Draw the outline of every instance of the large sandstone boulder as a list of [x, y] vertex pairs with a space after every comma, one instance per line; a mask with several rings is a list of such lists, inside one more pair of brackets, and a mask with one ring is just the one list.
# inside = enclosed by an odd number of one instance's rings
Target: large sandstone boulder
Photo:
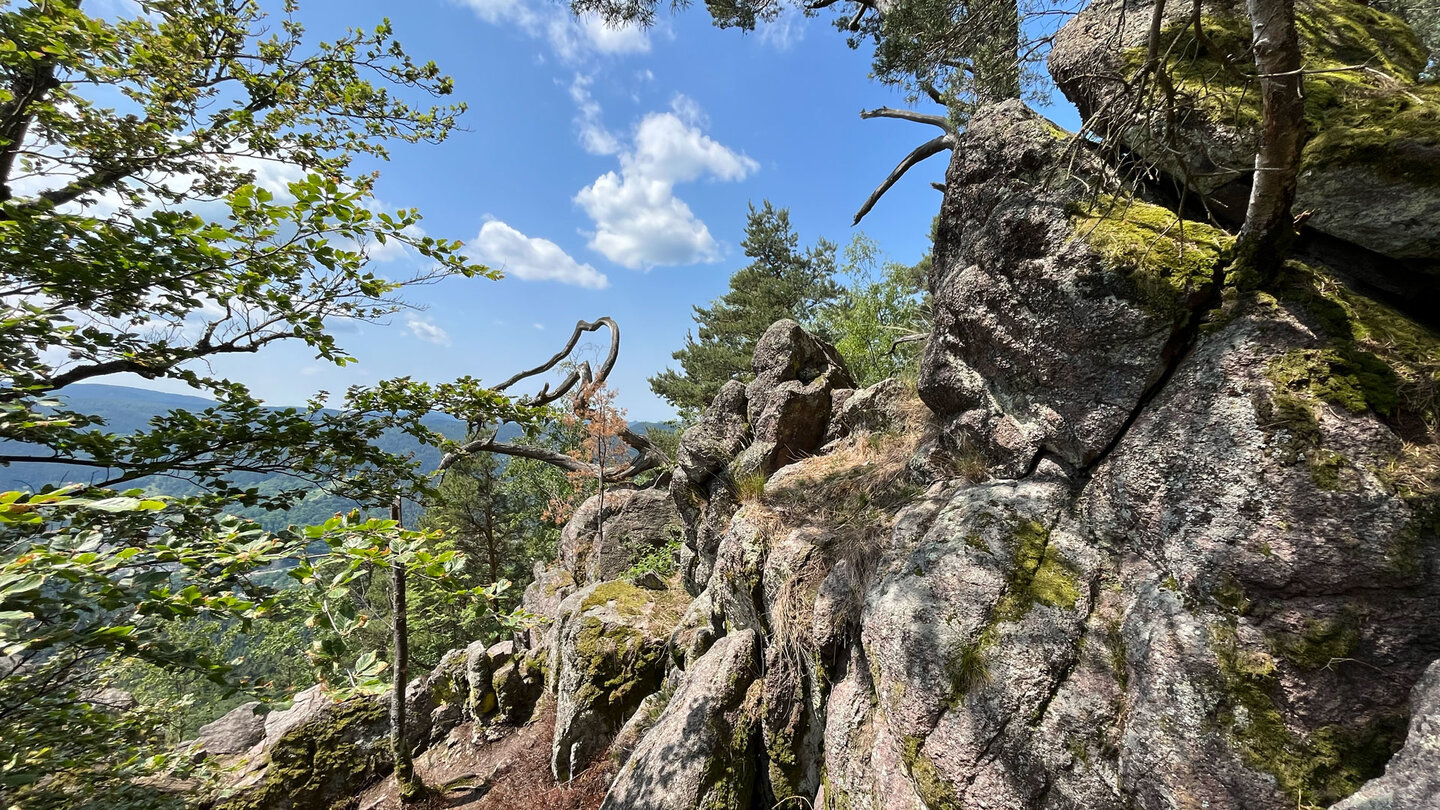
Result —
[[756, 632], [746, 629], [721, 638], [684, 676], [659, 718], [616, 777], [602, 805], [602, 810], [741, 810], [751, 806], [751, 793], [755, 778], [756, 735], [759, 710], [760, 643]]
[[1144, 201], [1096, 196], [1117, 181], [1081, 150], [1072, 176], [1055, 170], [1072, 162], [1066, 134], [1016, 100], [977, 113], [961, 138], [949, 169], [931, 279], [935, 321], [918, 380], [919, 396], [957, 435], [991, 461], [998, 476], [1021, 476], [1045, 454], [1073, 468], [1089, 464], [1102, 454], [1151, 386], [1161, 378], [1173, 353], [1172, 340], [1193, 324], [1191, 314], [1211, 296], [1224, 235], [1199, 223], [1184, 222]]
[[806, 331], [792, 320], [781, 320], [772, 325], [758, 341], [752, 365], [756, 377], [746, 388], [747, 414], [753, 429], [753, 441], [735, 462], [733, 474], [737, 479], [753, 475], [768, 475], [777, 469], [815, 452], [822, 444], [830, 423], [835, 391], [853, 389], [855, 384], [842, 358], [834, 347]]
[[667, 641], [690, 597], [683, 592], [646, 590], [623, 580], [590, 585], [567, 598], [559, 608], [550, 660], [556, 709], [555, 730], [552, 748], [552, 769], [556, 780], [567, 781], [584, 770], [607, 745], [646, 696], [658, 690], [665, 671]]
[[[1295, 210], [1310, 210], [1309, 226], [1395, 259], [1440, 260], [1440, 235], [1433, 226], [1440, 216], [1440, 94], [1433, 85], [1416, 83], [1428, 55], [1414, 33], [1398, 17], [1354, 0], [1310, 0], [1297, 4], [1305, 66], [1306, 117], [1312, 136], [1305, 148]], [[1099, 134], [1146, 158], [1210, 199], [1212, 208], [1233, 221], [1242, 220], [1257, 143], [1260, 100], [1253, 87], [1250, 25], [1241, 5], [1207, 1], [1202, 16], [1207, 42], [1197, 43], [1188, 4], [1170, 4], [1165, 7], [1161, 46], [1176, 93], [1174, 106], [1134, 103], [1138, 84], [1128, 81], [1144, 61], [1154, 3], [1100, 0], [1069, 20], [1057, 34], [1049, 56], [1049, 70], [1060, 88]], [[1367, 63], [1364, 72], [1347, 68], [1358, 60]], [[1378, 55], [1362, 61], [1355, 54]]]
[[[389, 744], [389, 694], [360, 696], [337, 702], [317, 685], [297, 694], [288, 708], [260, 716], [264, 725], [258, 730], [236, 711], [210, 726], [215, 729], [244, 728], [244, 736], [256, 740], [241, 757], [221, 761], [238, 766], [214, 806], [224, 810], [322, 810], [355, 795], [359, 790], [389, 772], [393, 765]], [[445, 736], [464, 719], [467, 709], [473, 714], [472, 689], [488, 688], [491, 661], [478, 645], [449, 651], [434, 670], [413, 679], [407, 686], [407, 742], [413, 748], [428, 746]], [[231, 753], [208, 745], [205, 752], [216, 755]], [[478, 646], [482, 650], [478, 658], [470, 653]], [[239, 707], [255, 717], [253, 707]], [[239, 740], [238, 734], [225, 739]]]

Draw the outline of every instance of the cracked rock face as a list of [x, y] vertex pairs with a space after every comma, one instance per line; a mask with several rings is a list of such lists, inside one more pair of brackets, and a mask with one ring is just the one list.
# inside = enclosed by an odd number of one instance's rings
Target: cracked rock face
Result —
[[[1091, 462], [1101, 454], [1166, 364], [1165, 351], [1188, 301], [1156, 302], [1136, 279], [1102, 257], [1085, 238], [1093, 226], [1077, 223], [1072, 212], [1095, 198], [1096, 193], [1056, 172], [1067, 163], [1071, 144], [1060, 130], [1019, 102], [1007, 102], [972, 120], [949, 167], [931, 281], [935, 315], [919, 381], [920, 398], [939, 416], [954, 423], [953, 430], [990, 459], [999, 475], [1015, 476], [1029, 469], [1040, 452], [1049, 452], [1074, 468]], [[1078, 166], [1102, 185], [1114, 181], [1081, 152]]]

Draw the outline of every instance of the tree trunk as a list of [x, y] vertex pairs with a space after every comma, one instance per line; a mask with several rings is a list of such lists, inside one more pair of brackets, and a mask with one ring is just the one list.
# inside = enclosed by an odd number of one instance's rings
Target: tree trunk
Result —
[[499, 582], [498, 558], [493, 526], [495, 518], [493, 506], [487, 503], [485, 529], [490, 577], [490, 583]]
[[[406, 733], [406, 711], [408, 672], [407, 584], [405, 564], [394, 559], [391, 565], [392, 577], [393, 648], [394, 682], [390, 708], [391, 732], [391, 745], [397, 789], [402, 802], [412, 802], [423, 793], [423, 784], [415, 775]], [[399, 528], [402, 515], [399, 498], [392, 503], [391, 516]]]
[[1261, 284], [1275, 277], [1285, 259], [1294, 237], [1293, 208], [1305, 127], [1300, 46], [1295, 21], [1295, 0], [1247, 0], [1263, 107], [1263, 117], [1252, 188], [1237, 248], [1237, 267], [1248, 276], [1246, 283]]

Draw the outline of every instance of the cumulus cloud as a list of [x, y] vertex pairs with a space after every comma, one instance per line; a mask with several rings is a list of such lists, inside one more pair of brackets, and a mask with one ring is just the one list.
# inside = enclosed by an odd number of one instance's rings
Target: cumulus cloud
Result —
[[674, 192], [675, 185], [707, 178], [724, 181], [740, 181], [758, 169], [756, 161], [723, 145], [703, 133], [704, 117], [698, 105], [683, 95], [676, 97], [669, 112], [650, 113], [639, 123], [630, 148], [619, 153], [620, 170], [605, 173], [573, 198], [596, 225], [589, 246], [616, 263], [634, 269], [718, 261], [719, 248], [708, 228]]
[[467, 246], [467, 250], [476, 260], [502, 271], [507, 275], [529, 281], [554, 281], [594, 289], [602, 289], [608, 286], [608, 278], [589, 264], [579, 263], [552, 241], [536, 237], [529, 237], [502, 221], [492, 220], [483, 224], [476, 238]]
[[473, 11], [483, 22], [499, 26], [514, 26], [533, 38], [545, 40], [555, 55], [566, 61], [575, 61], [588, 54], [628, 54], [648, 52], [651, 46], [648, 32], [636, 26], [611, 27], [593, 13], [575, 19], [563, 4], [550, 3], [546, 0], [455, 0]]
[[409, 332], [416, 338], [426, 342], [446, 347], [450, 346], [452, 342], [448, 333], [441, 327], [428, 320], [416, 315], [410, 315], [407, 320], [406, 326]]

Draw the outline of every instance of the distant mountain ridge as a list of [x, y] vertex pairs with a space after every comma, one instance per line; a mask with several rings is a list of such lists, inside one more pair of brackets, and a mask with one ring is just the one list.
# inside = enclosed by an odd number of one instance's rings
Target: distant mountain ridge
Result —
[[[124, 386], [97, 384], [75, 384], [56, 394], [70, 409], [98, 416], [104, 420], [104, 429], [119, 433], [135, 432], [147, 428], [152, 418], [173, 411], [197, 411], [213, 406], [215, 402], [207, 398]], [[22, 490], [36, 491], [46, 486], [64, 483], [88, 483], [103, 479], [104, 471], [58, 462], [37, 462], [0, 466], [0, 491]], [[354, 506], [353, 502], [317, 491], [285, 513], [246, 512], [270, 529], [290, 523], [303, 524], [312, 523]], [[390, 431], [377, 443], [386, 452], [416, 457], [425, 473], [438, 468], [440, 452], [399, 431]], [[152, 476], [127, 485], [166, 495], [183, 495], [193, 491], [183, 482]], [[464, 422], [442, 414], [429, 414], [423, 420], [427, 426], [452, 439], [463, 438], [466, 428]], [[265, 490], [280, 488], [283, 475], [237, 475], [236, 480]], [[523, 433], [516, 425], [506, 425], [499, 431], [500, 440], [513, 441]], [[27, 445], [0, 441], [8, 454], [26, 454]], [[634, 422], [630, 426], [641, 434], [661, 424], [653, 422]]]

